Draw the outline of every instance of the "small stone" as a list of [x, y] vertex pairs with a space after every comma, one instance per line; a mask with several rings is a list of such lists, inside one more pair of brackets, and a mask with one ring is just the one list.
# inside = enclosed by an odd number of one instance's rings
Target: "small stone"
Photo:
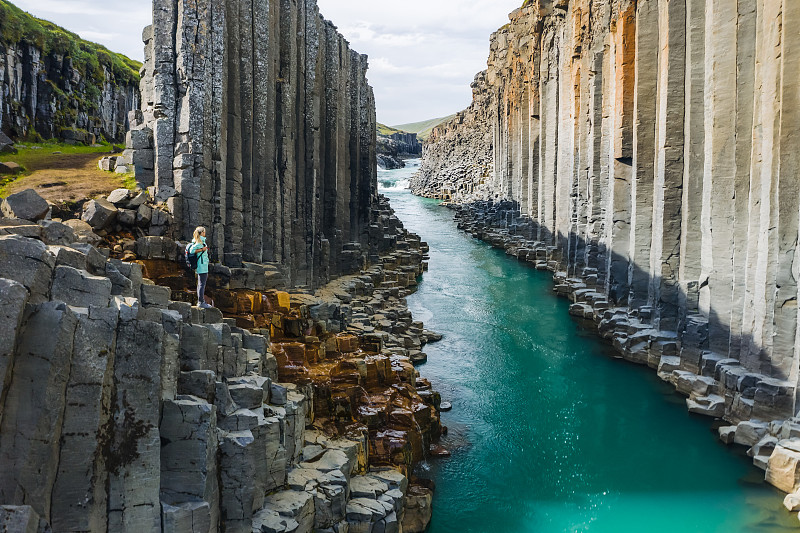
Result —
[[718, 430], [719, 437], [722, 442], [726, 444], [730, 444], [734, 442], [737, 426], [721, 426]]
[[20, 172], [23, 170], [22, 166], [17, 163], [13, 162], [0, 162], [0, 174], [15, 174]]
[[35, 221], [43, 219], [47, 214], [50, 208], [49, 204], [37, 193], [32, 189], [27, 189], [11, 195], [4, 199], [0, 208], [4, 216], [11, 218], [16, 218]]
[[107, 197], [107, 201], [118, 206], [125, 206], [128, 202], [131, 197], [132, 193], [129, 189], [119, 188], [111, 192]]
[[783, 504], [786, 509], [791, 512], [795, 512], [800, 511], [800, 494], [794, 493], [785, 495], [787, 496], [784, 499]]
[[451, 455], [450, 451], [440, 445], [435, 444], [431, 444], [429, 448], [429, 452], [432, 457], [445, 458], [450, 457]]

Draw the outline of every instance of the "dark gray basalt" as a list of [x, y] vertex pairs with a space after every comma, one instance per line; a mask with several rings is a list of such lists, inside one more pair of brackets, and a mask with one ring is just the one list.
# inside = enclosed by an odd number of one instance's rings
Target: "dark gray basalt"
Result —
[[377, 245], [374, 213], [377, 197], [375, 150], [376, 123], [373, 90], [366, 81], [367, 58], [350, 49], [346, 40], [320, 14], [314, 0], [207, 0], [189, 3], [172, 0], [154, 0], [154, 25], [144, 30], [146, 58], [142, 78], [142, 110], [132, 113], [126, 161], [134, 166], [139, 185], [155, 187], [155, 200], [166, 203], [174, 218], [174, 237], [188, 239], [197, 225], [208, 227], [213, 259], [234, 267], [241, 261], [283, 263], [292, 285], [316, 286], [362, 265]]

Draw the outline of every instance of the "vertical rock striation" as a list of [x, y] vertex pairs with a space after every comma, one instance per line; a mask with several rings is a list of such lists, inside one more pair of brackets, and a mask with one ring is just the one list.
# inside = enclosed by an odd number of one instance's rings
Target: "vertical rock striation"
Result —
[[383, 235], [374, 214], [377, 199], [374, 94], [366, 79], [367, 57], [354, 52], [332, 24], [320, 16], [315, 0], [154, 0], [154, 25], [144, 30], [146, 58], [142, 78], [142, 110], [132, 114], [127, 156], [134, 163], [139, 184], [155, 187], [156, 199], [167, 203], [174, 216], [176, 236], [188, 239], [197, 225], [206, 225], [216, 258], [228, 266], [239, 267], [242, 261], [283, 263], [292, 285], [317, 286], [340, 274], [362, 266]]
[[488, 69], [475, 77], [473, 105], [450, 122], [435, 129], [425, 149], [423, 166], [411, 185], [415, 193], [464, 204], [459, 217], [474, 234], [492, 239], [498, 227], [508, 235], [505, 246], [534, 265], [556, 271], [560, 290], [573, 296], [573, 313], [592, 318], [628, 359], [657, 366], [664, 377], [683, 384], [691, 409], [735, 421], [783, 419], [795, 415], [800, 351], [798, 337], [798, 251], [800, 139], [795, 120], [800, 105], [799, 4], [790, 0], [620, 0], [593, 2], [586, 0], [532, 0], [510, 15], [510, 24], [493, 34]]

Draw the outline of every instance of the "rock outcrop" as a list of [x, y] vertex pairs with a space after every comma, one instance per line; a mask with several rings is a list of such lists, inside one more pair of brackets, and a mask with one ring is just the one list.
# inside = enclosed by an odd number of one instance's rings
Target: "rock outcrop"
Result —
[[390, 170], [404, 167], [403, 158], [414, 157], [420, 156], [422, 152], [422, 145], [417, 138], [417, 134], [413, 133], [398, 132], [384, 135], [379, 130], [377, 137], [377, 163], [379, 167], [386, 170]]
[[607, 2], [537, 0], [510, 14], [511, 23], [493, 35], [488, 70], [476, 77], [474, 105], [450, 123], [438, 128], [426, 148], [424, 165], [412, 186], [415, 192], [466, 204], [478, 200], [503, 200], [475, 207], [487, 225], [506, 228], [530, 262], [560, 272], [563, 283], [580, 288], [576, 297], [586, 316], [596, 316], [629, 358], [716, 379], [720, 386], [719, 398], [698, 397], [695, 406], [735, 420], [784, 418], [795, 415], [800, 346], [797, 340], [798, 254], [800, 139], [794, 132], [800, 92], [798, 58], [800, 5], [788, 0], [685, 2], [616, 0]]
[[0, 129], [15, 139], [55, 139], [71, 142], [90, 144], [104, 140], [110, 142], [123, 142], [128, 126], [128, 112], [139, 107], [138, 75], [136, 71], [138, 64], [52, 24], [32, 17], [9, 2], [0, 2]]
[[[195, 306], [192, 277], [177, 263], [184, 246], [164, 236], [140, 236], [127, 260], [120, 260], [115, 249], [75, 241], [73, 231], [59, 221], [0, 218], [0, 434], [0, 521], [3, 531], [181, 532], [294, 532], [401, 531], [421, 533], [430, 519], [431, 490], [410, 482], [411, 471], [441, 433], [438, 396], [410, 363], [429, 338], [421, 323], [413, 322], [404, 301], [425, 267], [427, 245], [402, 228], [384, 199], [378, 204], [395, 247], [360, 275], [344, 277], [314, 293], [287, 293], [271, 288], [285, 283], [266, 265], [247, 263], [236, 269], [214, 265], [208, 289], [217, 307], [205, 309]], [[109, 197], [122, 206], [138, 201], [119, 190]]]
[[366, 79], [367, 57], [354, 52], [332, 24], [321, 17], [315, 1], [217, 0], [196, 3], [154, 0], [154, 25], [144, 29], [146, 61], [142, 72], [142, 110], [132, 114], [127, 156], [141, 186], [156, 186], [156, 200], [167, 203], [175, 219], [176, 237], [188, 239], [197, 225], [208, 227], [213, 259], [233, 266], [242, 260], [252, 262], [273, 261], [285, 264], [292, 285], [317, 286], [362, 264], [383, 234], [372, 217], [377, 196], [375, 156], [376, 118], [373, 92]]

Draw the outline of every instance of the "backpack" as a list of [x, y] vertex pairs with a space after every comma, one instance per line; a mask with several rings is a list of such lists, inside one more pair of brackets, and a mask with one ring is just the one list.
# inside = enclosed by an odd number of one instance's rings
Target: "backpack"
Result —
[[184, 256], [186, 268], [193, 271], [197, 269], [198, 263], [198, 254], [194, 253], [190, 251], [191, 247], [195, 243], [191, 242], [186, 245], [185, 250], [185, 254]]

